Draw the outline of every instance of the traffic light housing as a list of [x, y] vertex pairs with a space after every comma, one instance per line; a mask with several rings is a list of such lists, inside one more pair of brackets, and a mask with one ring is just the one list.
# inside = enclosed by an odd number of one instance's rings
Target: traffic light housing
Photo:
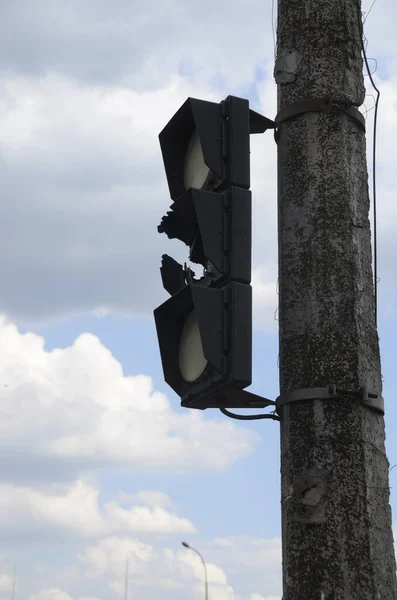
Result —
[[[248, 100], [229, 96], [226, 100], [220, 103], [216, 103], [190, 98], [182, 105], [159, 135], [160, 144], [171, 198], [175, 201], [190, 187], [212, 189], [225, 189], [232, 185], [246, 189], [250, 188], [250, 150], [249, 139], [250, 133], [261, 133], [276, 126], [274, 122], [249, 109]], [[186, 160], [188, 156], [190, 143], [194, 146], [195, 132], [200, 143], [204, 162], [210, 173], [209, 178], [201, 185], [186, 185]]]
[[[197, 284], [186, 285], [164, 303], [156, 310], [155, 315], [164, 372], [165, 380], [182, 399], [182, 405], [197, 408], [228, 406], [225, 402], [226, 387], [244, 388], [251, 383], [251, 320], [251, 286], [235, 282], [231, 282], [221, 288], [209, 287]], [[184, 328], [190, 317], [198, 329], [202, 346], [201, 361], [197, 355], [197, 348], [192, 348], [194, 356], [181, 357], [181, 351], [188, 352], [185, 348], [181, 348], [181, 339]], [[229, 334], [232, 329], [239, 338], [238, 342]], [[205, 406], [201, 406], [204, 397]], [[193, 343], [187, 339], [187, 344]]]
[[189, 260], [206, 268], [209, 262], [216, 270], [223, 280], [233, 280], [249, 284], [251, 280], [251, 191], [231, 186], [228, 190], [218, 193], [193, 189], [189, 189], [175, 202], [171, 205], [171, 209], [163, 218], [158, 228], [159, 233], [166, 233], [170, 239], [178, 239], [184, 242], [190, 249]]
[[180, 240], [189, 247], [189, 260], [203, 267], [203, 275], [197, 279], [191, 269], [181, 265], [167, 255], [163, 256], [161, 271], [163, 285], [171, 297], [154, 311], [157, 332], [165, 380], [181, 398], [182, 406], [193, 408], [216, 408], [259, 407], [268, 405], [262, 398], [243, 390], [251, 383], [252, 359], [251, 218], [250, 167], [249, 133], [261, 133], [275, 126], [274, 122], [250, 110], [247, 100], [230, 96], [224, 102], [216, 103], [189, 98], [171, 119], [159, 136], [170, 194], [173, 203], [158, 227], [159, 232]]

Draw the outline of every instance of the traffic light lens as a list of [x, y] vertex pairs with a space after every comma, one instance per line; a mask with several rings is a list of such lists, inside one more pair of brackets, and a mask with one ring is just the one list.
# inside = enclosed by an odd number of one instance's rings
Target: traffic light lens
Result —
[[179, 350], [179, 368], [183, 379], [187, 382], [194, 382], [202, 375], [208, 363], [204, 355], [200, 333], [195, 311], [192, 311], [186, 320], [181, 334]]
[[211, 177], [211, 172], [205, 163], [201, 144], [197, 130], [195, 130], [189, 142], [186, 153], [184, 171], [184, 183], [186, 190], [190, 188], [202, 189], [206, 189], [207, 186]]

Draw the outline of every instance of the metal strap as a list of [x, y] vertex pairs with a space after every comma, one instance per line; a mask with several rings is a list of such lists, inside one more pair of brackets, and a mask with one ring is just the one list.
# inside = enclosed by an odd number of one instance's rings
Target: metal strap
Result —
[[327, 388], [318, 387], [314, 388], [304, 388], [283, 393], [276, 400], [276, 411], [280, 416], [282, 407], [286, 404], [294, 402], [298, 402], [308, 400], [315, 400], [320, 399], [324, 400], [329, 399], [335, 399], [344, 395], [351, 395], [359, 397], [362, 404], [384, 415], [384, 402], [383, 397], [375, 393], [368, 392], [367, 386], [361, 387], [359, 391], [355, 391], [345, 390], [338, 388], [334, 385], [331, 385]]
[[275, 122], [277, 127], [282, 123], [297, 115], [309, 112], [338, 112], [346, 114], [356, 121], [365, 132], [365, 119], [361, 112], [356, 107], [333, 102], [331, 98], [324, 97], [326, 98], [308, 98], [286, 106], [280, 110], [275, 119]]

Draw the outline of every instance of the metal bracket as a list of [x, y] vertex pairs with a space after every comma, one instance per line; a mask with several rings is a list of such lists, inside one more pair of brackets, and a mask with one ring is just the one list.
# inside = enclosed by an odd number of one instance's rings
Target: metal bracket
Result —
[[[287, 105], [279, 111], [275, 119], [276, 126], [278, 129], [279, 125], [297, 115], [309, 112], [327, 112], [325, 113], [336, 112], [343, 113], [354, 119], [356, 123], [365, 131], [365, 119], [361, 112], [356, 107], [338, 103], [331, 100], [333, 98], [325, 97], [323, 98], [309, 98]], [[275, 138], [277, 142], [278, 140], [277, 128], [275, 131]]]
[[361, 387], [359, 391], [345, 390], [337, 387], [333, 384], [326, 388], [317, 387], [315, 388], [304, 388], [286, 392], [277, 397], [276, 402], [276, 411], [281, 416], [282, 408], [285, 404], [307, 400], [328, 399], [335, 399], [340, 396], [347, 395], [351, 395], [359, 397], [362, 404], [384, 415], [384, 402], [383, 397], [375, 393], [368, 392], [367, 386]]

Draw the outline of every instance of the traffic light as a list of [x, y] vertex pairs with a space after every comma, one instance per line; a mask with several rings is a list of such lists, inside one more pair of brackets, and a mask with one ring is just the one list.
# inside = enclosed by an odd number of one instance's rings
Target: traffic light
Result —
[[276, 126], [274, 122], [249, 109], [248, 100], [229, 96], [224, 101], [217, 103], [188, 98], [159, 135], [162, 154], [171, 198], [173, 203], [158, 227], [159, 232], [180, 240], [189, 247], [189, 260], [202, 268], [202, 275], [197, 278], [192, 269], [181, 265], [167, 255], [163, 255], [161, 273], [164, 288], [172, 296], [154, 311], [157, 332], [165, 380], [181, 398], [182, 406], [201, 409], [210, 408], [262, 407], [269, 404], [261, 398], [244, 390], [251, 382], [252, 358], [251, 216], [250, 167], [250, 134], [263, 132]]

